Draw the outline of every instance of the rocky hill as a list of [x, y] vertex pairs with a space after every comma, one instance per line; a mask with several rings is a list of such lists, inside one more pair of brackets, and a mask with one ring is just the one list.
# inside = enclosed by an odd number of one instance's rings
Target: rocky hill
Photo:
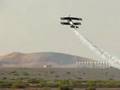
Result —
[[7, 55], [3, 56], [0, 57], [0, 66], [3, 67], [42, 67], [44, 65], [52, 65], [54, 67], [67, 67], [65, 66], [73, 67], [75, 66], [75, 62], [79, 60], [80, 61], [90, 60], [90, 59], [78, 56], [77, 56], [66, 54], [61, 53], [49, 52], [33, 53], [28, 53], [28, 54], [16, 52], [14, 52]]

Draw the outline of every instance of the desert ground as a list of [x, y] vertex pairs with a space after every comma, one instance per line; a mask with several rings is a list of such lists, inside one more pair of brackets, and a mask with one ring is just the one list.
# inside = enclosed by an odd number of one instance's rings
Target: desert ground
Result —
[[120, 70], [114, 69], [115, 68], [101, 69], [97, 69], [81, 68], [0, 68], [0, 80], [4, 79], [8, 80], [19, 79], [23, 78], [24, 79], [37, 79], [52, 80], [120, 80]]
[[[0, 90], [120, 90], [120, 71], [116, 69], [112, 68], [104, 69], [99, 69], [81, 68], [0, 68]], [[95, 88], [97, 89], [94, 89]]]

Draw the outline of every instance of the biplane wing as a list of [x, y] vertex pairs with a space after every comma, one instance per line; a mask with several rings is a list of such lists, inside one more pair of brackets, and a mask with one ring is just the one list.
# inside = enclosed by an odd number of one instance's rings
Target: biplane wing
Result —
[[61, 20], [82, 20], [82, 18], [70, 17], [61, 17]]
[[76, 25], [81, 25], [81, 23], [79, 22], [76, 22], [72, 24]]
[[61, 24], [66, 25], [70, 25], [70, 23], [68, 22], [61, 22]]

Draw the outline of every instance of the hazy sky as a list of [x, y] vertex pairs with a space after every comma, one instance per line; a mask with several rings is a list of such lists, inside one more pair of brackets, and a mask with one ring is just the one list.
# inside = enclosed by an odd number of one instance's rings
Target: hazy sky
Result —
[[95, 54], [82, 44], [69, 27], [66, 26], [66, 27], [59, 24], [60, 22], [59, 18], [62, 16], [68, 16], [69, 14], [72, 16], [82, 17], [83, 19], [82, 25], [80, 29], [79, 29], [81, 34], [82, 33], [91, 41], [99, 47], [100, 47], [107, 51], [113, 55], [120, 57], [120, 0], [0, 0], [0, 53], [12, 52], [16, 51], [17, 52], [41, 52], [45, 51], [54, 52], [60, 52], [72, 54], [87, 57], [95, 57]]

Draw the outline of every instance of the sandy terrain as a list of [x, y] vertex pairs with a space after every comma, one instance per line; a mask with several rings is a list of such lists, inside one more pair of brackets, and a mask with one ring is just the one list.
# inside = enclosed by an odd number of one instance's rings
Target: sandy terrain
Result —
[[40, 79], [51, 80], [57, 80], [55, 79], [60, 80], [58, 79], [62, 80], [65, 79], [80, 80], [112, 80], [110, 79], [115, 80], [120, 80], [120, 70], [115, 69], [111, 68], [107, 69], [95, 69], [79, 68], [34, 68], [30, 69], [29, 67], [29, 69], [23, 68], [19, 69], [21, 68], [0, 68], [0, 79], [8, 79], [6, 80], [16, 79], [25, 78], [23, 79], [32, 78]]

